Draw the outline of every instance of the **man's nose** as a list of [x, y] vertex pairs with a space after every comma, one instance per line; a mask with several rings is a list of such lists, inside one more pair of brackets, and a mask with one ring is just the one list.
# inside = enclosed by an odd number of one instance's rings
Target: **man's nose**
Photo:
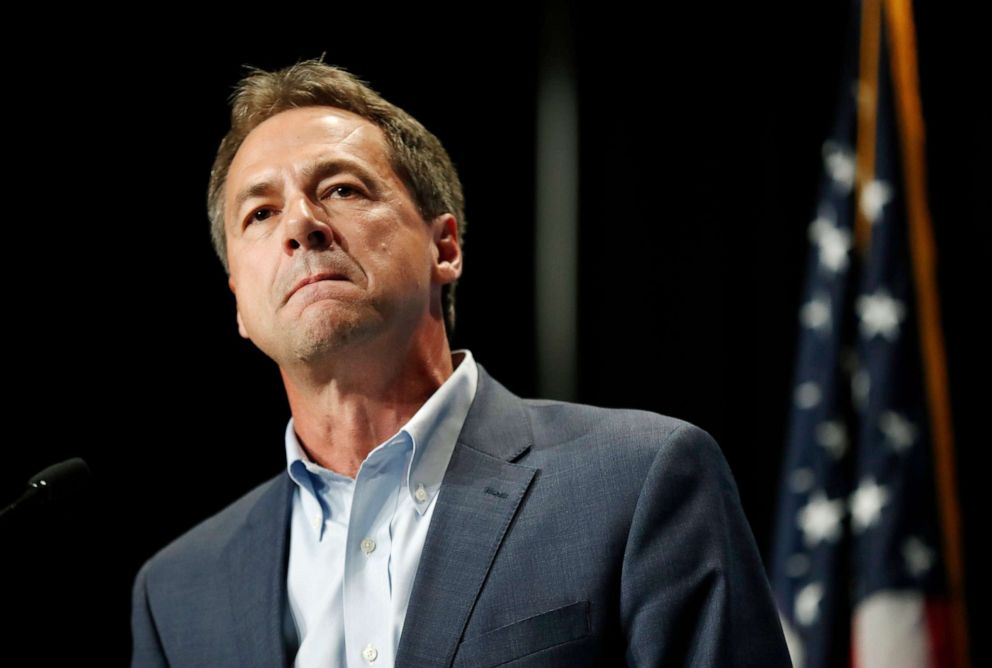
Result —
[[317, 206], [312, 203], [308, 197], [301, 196], [294, 199], [287, 208], [284, 224], [285, 238], [285, 246], [288, 253], [301, 249], [320, 250], [331, 247], [334, 243], [336, 234], [334, 229], [330, 224], [325, 213]]

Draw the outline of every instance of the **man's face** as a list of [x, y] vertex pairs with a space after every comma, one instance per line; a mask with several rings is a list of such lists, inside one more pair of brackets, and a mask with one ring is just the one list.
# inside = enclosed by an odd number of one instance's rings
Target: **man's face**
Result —
[[460, 252], [451, 264], [452, 243], [457, 252], [457, 232], [454, 218], [446, 214], [429, 223], [421, 217], [408, 191], [391, 167], [382, 130], [354, 113], [322, 105], [283, 111], [260, 124], [246, 137], [231, 165], [225, 187], [225, 224], [231, 288], [237, 299], [239, 331], [279, 364], [292, 361], [315, 362], [352, 344], [375, 339], [393, 344], [405, 340], [429, 312], [439, 312], [440, 286], [457, 278], [461, 271]]

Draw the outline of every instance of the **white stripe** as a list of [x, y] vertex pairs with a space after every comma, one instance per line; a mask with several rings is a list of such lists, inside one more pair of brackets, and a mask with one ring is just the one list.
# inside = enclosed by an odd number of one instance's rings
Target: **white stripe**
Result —
[[925, 598], [918, 592], [883, 591], [874, 594], [863, 601], [856, 607], [853, 628], [857, 668], [929, 668], [931, 652], [929, 635], [925, 613]]

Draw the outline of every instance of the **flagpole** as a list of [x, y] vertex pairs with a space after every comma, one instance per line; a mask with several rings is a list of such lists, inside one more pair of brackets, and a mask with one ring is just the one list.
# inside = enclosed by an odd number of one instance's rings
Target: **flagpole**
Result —
[[932, 432], [937, 485], [952, 618], [952, 635], [957, 667], [970, 666], [960, 516], [956, 491], [956, 469], [945, 351], [936, 281], [936, 248], [926, 195], [924, 129], [917, 77], [915, 30], [910, 0], [886, 0], [886, 15], [889, 33], [891, 71], [896, 93], [897, 116], [901, 141], [911, 254], [917, 295], [920, 339]]
[[859, 58], [859, 75], [857, 87], [857, 115], [855, 189], [855, 247], [864, 261], [868, 256], [871, 235], [870, 224], [861, 204], [864, 200], [864, 189], [874, 180], [877, 125], [878, 83], [881, 25], [881, 0], [863, 0], [862, 7]]

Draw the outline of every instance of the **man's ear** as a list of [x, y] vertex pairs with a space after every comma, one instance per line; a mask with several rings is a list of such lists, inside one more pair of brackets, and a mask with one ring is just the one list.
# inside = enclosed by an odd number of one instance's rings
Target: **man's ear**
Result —
[[459, 278], [462, 272], [462, 255], [460, 239], [458, 235], [458, 220], [448, 212], [433, 219], [432, 224], [434, 261], [433, 274], [434, 281], [441, 285], [453, 283]]
[[[240, 335], [244, 338], [249, 339], [249, 337], [240, 313], [240, 309], [236, 309], [236, 318]], [[228, 284], [237, 301], [237, 295], [235, 285], [233, 278], [229, 277]]]
[[238, 309], [236, 316], [240, 335], [246, 339], [250, 338], [248, 334], [244, 324], [239, 310]]

